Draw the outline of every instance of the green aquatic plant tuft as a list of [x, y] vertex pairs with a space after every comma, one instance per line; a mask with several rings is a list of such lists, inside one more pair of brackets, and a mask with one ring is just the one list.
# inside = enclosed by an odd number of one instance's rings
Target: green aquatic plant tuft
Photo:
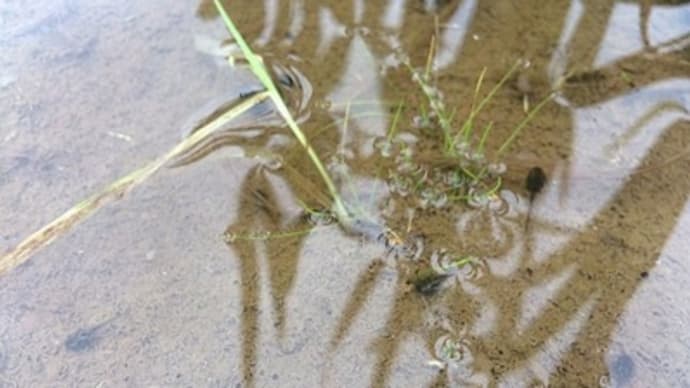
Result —
[[[491, 158], [487, 157], [486, 143], [493, 136], [494, 121], [490, 121], [480, 129], [475, 130], [478, 116], [522, 65], [522, 61], [517, 60], [495, 85], [480, 100], [480, 96], [487, 69], [483, 69], [477, 78], [468, 115], [459, 127], [453, 124], [454, 112], [449, 114], [442, 97], [442, 93], [433, 82], [428, 63], [423, 72], [415, 69], [407, 59], [402, 60], [412, 75], [412, 79], [418, 86], [427, 103], [419, 105], [418, 112], [423, 121], [422, 128], [430, 128], [424, 133], [429, 135], [433, 145], [413, 150], [395, 137], [393, 127], [386, 138], [376, 144], [384, 157], [395, 158], [396, 168], [390, 172], [390, 185], [393, 192], [405, 197], [413, 194], [421, 207], [442, 207], [454, 202], [464, 202], [472, 206], [492, 206], [500, 210], [505, 209], [505, 204], [498, 195], [503, 181], [501, 175], [507, 170], [501, 159], [521, 132], [551, 99], [551, 93], [534, 107], [511, 131], [509, 135], [495, 151], [489, 153]], [[397, 155], [389, 151], [396, 148], [401, 150]], [[398, 123], [398, 116], [392, 122]], [[438, 137], [443, 144], [438, 144]]]

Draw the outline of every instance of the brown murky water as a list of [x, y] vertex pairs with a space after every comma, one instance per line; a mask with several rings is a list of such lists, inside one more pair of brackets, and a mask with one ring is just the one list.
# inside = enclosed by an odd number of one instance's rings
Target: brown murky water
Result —
[[[688, 259], [690, 168], [690, 5], [680, 1], [419, 1], [231, 1], [230, 13], [255, 50], [280, 73], [278, 80], [309, 138], [335, 178], [344, 201], [369, 218], [359, 234], [305, 215], [304, 205], [318, 210], [328, 205], [321, 180], [287, 129], [271, 123], [271, 106], [259, 105], [231, 129], [215, 135], [178, 167], [164, 169], [0, 277], [0, 387], [59, 386], [257, 386], [422, 386], [609, 386], [613, 387], [690, 386], [690, 299]], [[211, 1], [127, 2], [57, 0], [0, 4], [0, 251], [7, 251], [82, 199], [167, 151], [213, 110], [262, 88], [245, 67], [230, 68], [223, 58], [234, 49]], [[484, 153], [490, 161], [526, 113], [553, 90], [557, 92], [499, 159], [508, 167], [497, 195], [455, 200], [438, 170], [454, 166], [443, 158], [437, 121], [419, 126], [430, 104], [404, 61], [420, 72], [431, 62], [431, 81], [458, 127], [470, 112], [478, 76], [486, 66], [481, 97], [519, 60], [519, 68], [476, 118], [476, 128], [494, 123]], [[473, 263], [421, 284], [419, 278], [442, 261], [473, 257]], [[541, 166], [548, 180], [532, 197], [524, 182], [533, 166]], [[390, 157], [382, 157], [381, 140], [388, 135], [399, 104], [395, 146]], [[405, 174], [427, 174], [410, 189]], [[406, 170], [401, 155], [412, 159], [421, 170]]]

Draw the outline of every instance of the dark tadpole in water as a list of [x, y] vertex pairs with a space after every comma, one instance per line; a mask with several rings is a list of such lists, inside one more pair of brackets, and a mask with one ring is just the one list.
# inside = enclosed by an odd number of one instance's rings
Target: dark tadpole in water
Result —
[[527, 230], [531, 216], [532, 208], [534, 199], [536, 195], [540, 193], [544, 186], [547, 178], [545, 173], [541, 167], [535, 166], [530, 169], [526, 178], [525, 184], [526, 188], [529, 193], [529, 206], [526, 220], [525, 225], [525, 230]]
[[425, 296], [432, 296], [438, 293], [443, 287], [442, 287], [447, 279], [448, 279], [453, 275], [448, 273], [440, 274], [433, 271], [421, 271], [411, 282], [414, 286], [417, 292]]

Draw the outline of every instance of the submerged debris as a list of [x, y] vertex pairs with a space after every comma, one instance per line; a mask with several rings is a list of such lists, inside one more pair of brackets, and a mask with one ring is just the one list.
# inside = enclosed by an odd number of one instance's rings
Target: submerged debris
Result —
[[443, 249], [433, 251], [428, 262], [428, 266], [417, 270], [414, 277], [410, 282], [414, 287], [417, 292], [425, 296], [431, 296], [436, 294], [440, 291], [445, 288], [446, 281], [452, 278], [458, 281], [476, 279], [482, 275], [483, 271], [482, 267], [484, 264], [482, 260], [472, 256], [455, 256]]
[[439, 273], [430, 269], [419, 271], [416, 277], [411, 283], [413, 284], [416, 291], [425, 296], [431, 296], [437, 294], [442, 288], [446, 280], [453, 276], [451, 273]]

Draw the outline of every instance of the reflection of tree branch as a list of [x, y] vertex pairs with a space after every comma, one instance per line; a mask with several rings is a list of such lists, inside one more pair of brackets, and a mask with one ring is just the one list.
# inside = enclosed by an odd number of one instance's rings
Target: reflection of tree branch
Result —
[[[257, 353], [259, 328], [259, 308], [260, 282], [258, 278], [258, 259], [256, 250], [251, 241], [239, 241], [233, 246], [239, 256], [241, 287], [241, 303], [242, 307], [241, 316], [242, 362], [243, 381], [251, 388], [255, 386], [254, 375], [254, 367], [257, 361]], [[255, 205], [249, 196], [244, 195], [240, 197], [238, 220], [242, 222], [251, 222], [255, 211]], [[241, 193], [252, 192], [252, 178], [259, 169], [254, 168], [249, 173], [239, 189]]]
[[[298, 265], [299, 254], [304, 237], [300, 235], [294, 237], [271, 240], [270, 235], [264, 240], [259, 241], [250, 239], [238, 238], [233, 241], [230, 247], [237, 252], [240, 260], [240, 276], [242, 280], [241, 302], [242, 306], [241, 321], [243, 381], [250, 387], [254, 386], [254, 368], [257, 362], [257, 351], [260, 326], [259, 322], [260, 284], [258, 265], [258, 246], [263, 242], [266, 248], [269, 267], [270, 285], [276, 324], [280, 338], [284, 336], [287, 318], [285, 312], [285, 300], [293, 286]], [[240, 188], [239, 214], [233, 225], [227, 226], [226, 235], [240, 236], [258, 229], [264, 232], [275, 232], [285, 228], [298, 228], [306, 226], [302, 217], [289, 221], [286, 226], [273, 188], [262, 171], [264, 167], [256, 166], [249, 171]]]
[[[600, 245], [588, 245], [578, 256], [585, 260], [582, 267], [599, 279], [598, 289], [603, 297], [591, 315], [584, 332], [579, 335], [578, 345], [582, 348], [591, 349], [608, 344], [618, 322], [618, 318], [628, 302], [632, 298], [643, 273], [648, 273], [655, 265], [660, 253], [673, 230], [690, 194], [690, 182], [685, 175], [690, 163], [686, 161], [668, 169], [662, 174], [652, 174], [641, 182], [637, 180], [630, 181], [618, 194], [615, 203], [595, 219], [593, 225], [599, 226], [598, 230], [608, 230], [631, 247], [613, 248], [613, 257], [602, 258]], [[564, 365], [586, 371], [599, 370], [602, 374], [605, 367], [603, 360], [595, 360], [590, 354], [584, 355], [572, 349], [563, 361]], [[672, 131], [668, 129], [656, 148], [673, 148], [674, 141]], [[638, 195], [640, 184], [644, 184], [645, 199], [641, 201]], [[648, 225], [650, 215], [654, 215], [655, 224], [649, 228], [640, 228], [641, 225]], [[634, 206], [636, 211], [626, 211], [619, 209]], [[673, 187], [669, 190], [658, 190], [657, 187]], [[599, 235], [596, 229], [592, 228], [591, 234]], [[683, 131], [689, 131], [690, 127], [683, 125]], [[621, 213], [626, 215], [621, 223]]]
[[660, 114], [666, 111], [678, 112], [685, 114], [689, 114], [686, 108], [681, 104], [676, 101], [662, 101], [657, 103], [640, 117], [635, 124], [628, 129], [615, 140], [614, 144], [611, 144], [605, 148], [605, 152], [609, 158], [621, 148], [630, 142], [634, 137], [638, 136], [642, 129], [650, 123], [655, 118]]
[[330, 343], [332, 350], [336, 348], [347, 333], [349, 329], [354, 322], [365, 303], [371, 295], [379, 275], [383, 268], [384, 264], [383, 260], [375, 260], [359, 278], [353, 289], [345, 308], [342, 313]]
[[[568, 323], [575, 311], [592, 295], [601, 295], [593, 312], [587, 320], [584, 332], [579, 334], [577, 340], [560, 364], [570, 371], [566, 374], [555, 376], [558, 382], [566, 385], [594, 383], [590, 380], [577, 380], [605, 374], [605, 364], [601, 356], [594, 357], [591, 349], [607, 346], [627, 301], [633, 296], [642, 273], [647, 273], [654, 267], [659, 253], [673, 229], [690, 192], [690, 182], [685, 178], [688, 162], [668, 169], [665, 173], [628, 181], [608, 207], [595, 218], [589, 228], [516, 285], [520, 290], [546, 281], [562, 269], [574, 264], [579, 268], [572, 279], [558, 293], [532, 326], [515, 340], [512, 332], [514, 327], [512, 308], [508, 308], [496, 330], [496, 335], [492, 340], [495, 346], [504, 348], [508, 343], [512, 352], [503, 356], [503, 362], [508, 362], [518, 354], [522, 360], [526, 360], [525, 354], [533, 354], [545, 345], [546, 341]], [[675, 146], [669, 129], [656, 147], [662, 149]], [[502, 288], [487, 287], [486, 291], [496, 300], [506, 299]], [[653, 229], [639, 228], [647, 224], [650, 213], [658, 220]], [[656, 187], [667, 187], [673, 181], [673, 191], [657, 190]], [[602, 229], [614, 237], [605, 239], [601, 234]], [[607, 247], [608, 241], [622, 241]], [[641, 189], [645, 194], [644, 200], [639, 199]], [[629, 210], [630, 206], [635, 206], [635, 212]], [[658, 202], [666, 205], [660, 208]]]
[[[564, 90], [569, 101], [576, 106], [594, 105], [627, 93], [634, 88], [638, 89], [664, 78], [685, 78], [690, 70], [690, 63], [685, 63], [681, 61], [675, 61], [672, 57], [657, 55], [652, 59], [648, 58], [645, 54], [638, 54], [620, 60], [604, 68], [576, 73], [567, 79]], [[646, 71], [651, 65], [657, 68], [660, 61], [665, 64], [663, 73]]]
[[642, 0], [640, 6], [639, 28], [644, 46], [644, 47], [647, 52], [656, 53], [667, 51], [676, 50], [681, 48], [690, 44], [690, 33], [685, 34], [668, 42], [666, 42], [657, 46], [653, 46], [649, 37], [650, 23], [650, 17], [652, 9], [655, 4], [664, 3], [676, 4], [679, 2], [671, 1]]
[[[673, 198], [668, 201], [655, 187], [668, 184], [667, 175], [642, 176], [638, 174], [628, 181], [608, 207], [597, 215], [590, 227], [542, 264], [531, 263], [532, 237], [528, 235], [519, 273], [511, 279], [487, 276], [481, 280], [482, 293], [502, 310], [494, 327], [492, 337], [482, 339], [479, 349], [490, 365], [495, 383], [509, 372], [525, 365], [526, 360], [546, 346], [547, 342], [572, 320], [574, 314], [592, 294], [602, 295], [577, 340], [561, 363], [571, 371], [555, 377], [568, 383], [579, 378], [572, 369], [583, 370], [581, 383], [587, 384], [592, 376], [603, 373], [605, 366], [601, 357], [580, 355], [579, 349], [606, 346], [625, 304], [633, 295], [641, 272], [647, 272], [653, 267], [657, 252], [671, 232], [688, 192], [682, 173], [687, 162], [667, 168], [682, 184], [673, 188]], [[381, 337], [375, 345], [376, 359], [371, 385], [387, 386], [400, 348], [408, 334], [424, 331], [426, 306], [420, 297], [410, 294], [405, 275], [400, 272], [391, 309]], [[240, 242], [233, 246], [241, 260], [242, 296], [243, 375], [247, 384], [254, 385], [253, 370], [256, 361], [259, 313], [257, 309], [259, 290], [256, 245]], [[328, 56], [308, 57], [319, 51], [318, 40], [306, 33], [317, 31], [319, 21], [318, 12], [308, 6], [303, 39], [293, 49], [306, 58], [301, 64], [308, 75], [320, 81], [314, 99], [326, 98], [340, 81], [346, 61], [336, 59], [323, 67], [323, 60], [341, 57], [350, 47], [351, 37], [338, 39], [329, 46]], [[515, 243], [514, 229], [503, 223], [499, 227], [505, 238], [500, 245], [481, 238], [490, 234], [486, 227], [490, 222], [485, 219], [468, 228], [467, 236], [456, 235], [456, 220], [450, 211], [415, 218], [415, 229], [436, 231], [432, 238], [460, 251], [480, 246], [495, 255], [505, 255]], [[285, 242], [267, 241], [271, 288], [275, 312], [281, 334], [286, 321], [284, 303], [294, 285], [302, 238]], [[569, 80], [576, 95], [581, 84], [586, 90], [581, 95], [587, 103], [625, 93], [632, 85], [621, 81], [619, 69], [636, 71], [650, 65], [643, 56], [632, 56], [596, 72], [582, 72]], [[515, 300], [539, 283], [547, 282], [573, 265], [580, 267], [523, 334], [515, 333], [520, 312]], [[342, 312], [331, 339], [331, 350], [335, 351], [352, 326], [375, 287], [382, 269], [381, 262], [375, 262], [371, 270], [361, 274]], [[615, 1], [596, 2], [586, 1], [588, 16], [580, 27], [574, 47], [591, 60], [596, 53], [591, 44], [602, 40]], [[436, 306], [446, 307], [449, 318], [458, 325], [474, 318], [471, 297], [458, 288], [432, 302]], [[283, 173], [298, 198], [316, 199], [308, 195], [320, 192], [308, 184], [301, 184], [302, 171], [289, 166], [303, 166], [298, 155], [291, 155]], [[232, 226], [252, 227], [261, 222], [275, 226], [283, 217], [251, 214], [257, 203], [245, 198], [240, 201], [241, 214]], [[370, 177], [378, 161], [373, 157], [368, 160], [355, 150], [353, 168]], [[419, 42], [429, 43], [427, 33], [433, 33], [433, 25], [408, 38], [413, 44], [403, 50], [415, 55], [421, 52]], [[643, 237], [652, 241], [639, 242], [641, 226], [647, 224], [647, 216], [661, 213], [663, 219], [653, 233]], [[350, 2], [343, 6], [333, 6], [335, 17], [340, 22], [349, 20], [354, 11]], [[380, 16], [373, 7], [366, 6], [363, 25], [376, 25]], [[239, 21], [250, 25], [251, 20], [261, 20], [260, 7], [247, 7], [248, 13]], [[660, 74], [639, 72], [634, 83], [649, 83], [658, 81]], [[493, 45], [487, 42], [481, 45], [468, 45], [464, 55], [472, 56]], [[673, 68], [664, 70], [662, 76], [687, 74], [683, 64], [679, 61]], [[480, 5], [474, 25], [488, 24], [484, 18], [493, 16]], [[672, 147], [668, 132], [650, 155]], [[667, 205], [660, 211], [652, 201], [639, 203], [639, 192]], [[399, 217], [388, 225], [405, 225], [404, 215], [396, 213], [389, 218]], [[536, 219], [532, 227], [539, 229], [558, 228]], [[324, 141], [324, 149], [338, 143], [336, 133]], [[252, 193], [254, 189], [247, 180], [240, 190], [245, 194]], [[278, 205], [271, 194], [266, 194], [268, 208]], [[558, 134], [566, 145], [571, 134], [565, 130]], [[607, 240], [599, 233], [605, 229], [615, 237]], [[622, 246], [606, 246], [607, 241], [624, 241]], [[396, 76], [388, 76], [382, 84], [397, 82]], [[505, 34], [497, 34], [492, 39], [505, 39]], [[416, 22], [415, 17], [408, 17], [406, 23]], [[438, 377], [437, 385], [448, 381]], [[256, 36], [257, 26], [250, 26]], [[275, 30], [287, 31], [284, 25]], [[505, 47], [502, 42], [492, 47]], [[637, 207], [634, 212], [627, 211], [633, 206]], [[522, 35], [513, 38], [522, 41]]]
[[613, 11], [616, 1], [610, 0], [583, 0], [586, 16], [581, 19], [579, 24], [573, 41], [570, 45], [570, 50], [573, 55], [579, 56], [573, 61], [588, 66], [594, 63], [594, 59], [597, 55], [599, 46], [602, 41], [608, 27], [610, 17]]
[[652, 50], [652, 46], [650, 42], [649, 35], [649, 19], [651, 12], [652, 4], [654, 0], [642, 0], [640, 3], [640, 7], [639, 28], [644, 46], [646, 50]]
[[376, 353], [376, 360], [371, 385], [373, 387], [387, 387], [389, 377], [397, 355], [397, 350], [399, 346], [405, 339], [405, 334], [412, 331], [411, 328], [415, 329], [421, 327], [423, 321], [422, 318], [423, 305], [420, 306], [421, 298], [409, 298], [408, 295], [409, 286], [403, 276], [398, 276], [395, 292], [393, 294], [395, 299], [382, 335], [374, 345]]
[[[275, 323], [278, 329], [279, 337], [284, 337], [286, 324], [287, 320], [285, 312], [285, 301], [293, 287], [297, 272], [302, 244], [304, 241], [304, 237], [295, 237], [287, 239], [266, 240], [267, 256], [270, 272], [271, 294], [273, 298], [273, 304], [275, 316]], [[297, 219], [295, 223], [304, 225], [303, 219]], [[288, 228], [290, 229], [296, 224], [292, 223]]]
[[[690, 34], [686, 34], [669, 42], [653, 47], [649, 41], [648, 32], [649, 17], [654, 1], [646, 0], [640, 5], [640, 29], [645, 46], [644, 50], [619, 59], [605, 67], [594, 70], [590, 69], [576, 73], [569, 77], [567, 84], [571, 92], [567, 98], [577, 105], [591, 105], [625, 93], [631, 88], [638, 88], [657, 81], [661, 78], [685, 78], [690, 71], [690, 62], [684, 59], [677, 53], [672, 52], [673, 48], [683, 45], [689, 40]], [[600, 35], [593, 36], [590, 26], [586, 25], [578, 29], [579, 33], [576, 37], [575, 45], [591, 44], [592, 41], [600, 41], [605, 30], [600, 30]], [[590, 53], [592, 57], [581, 61], [586, 68], [593, 62], [593, 55], [596, 55], [596, 50], [584, 50]], [[598, 20], [599, 16], [592, 18], [591, 13], [584, 23], [593, 23], [593, 20]], [[651, 67], [657, 71], [648, 71]], [[661, 62], [665, 66], [658, 66]]]

